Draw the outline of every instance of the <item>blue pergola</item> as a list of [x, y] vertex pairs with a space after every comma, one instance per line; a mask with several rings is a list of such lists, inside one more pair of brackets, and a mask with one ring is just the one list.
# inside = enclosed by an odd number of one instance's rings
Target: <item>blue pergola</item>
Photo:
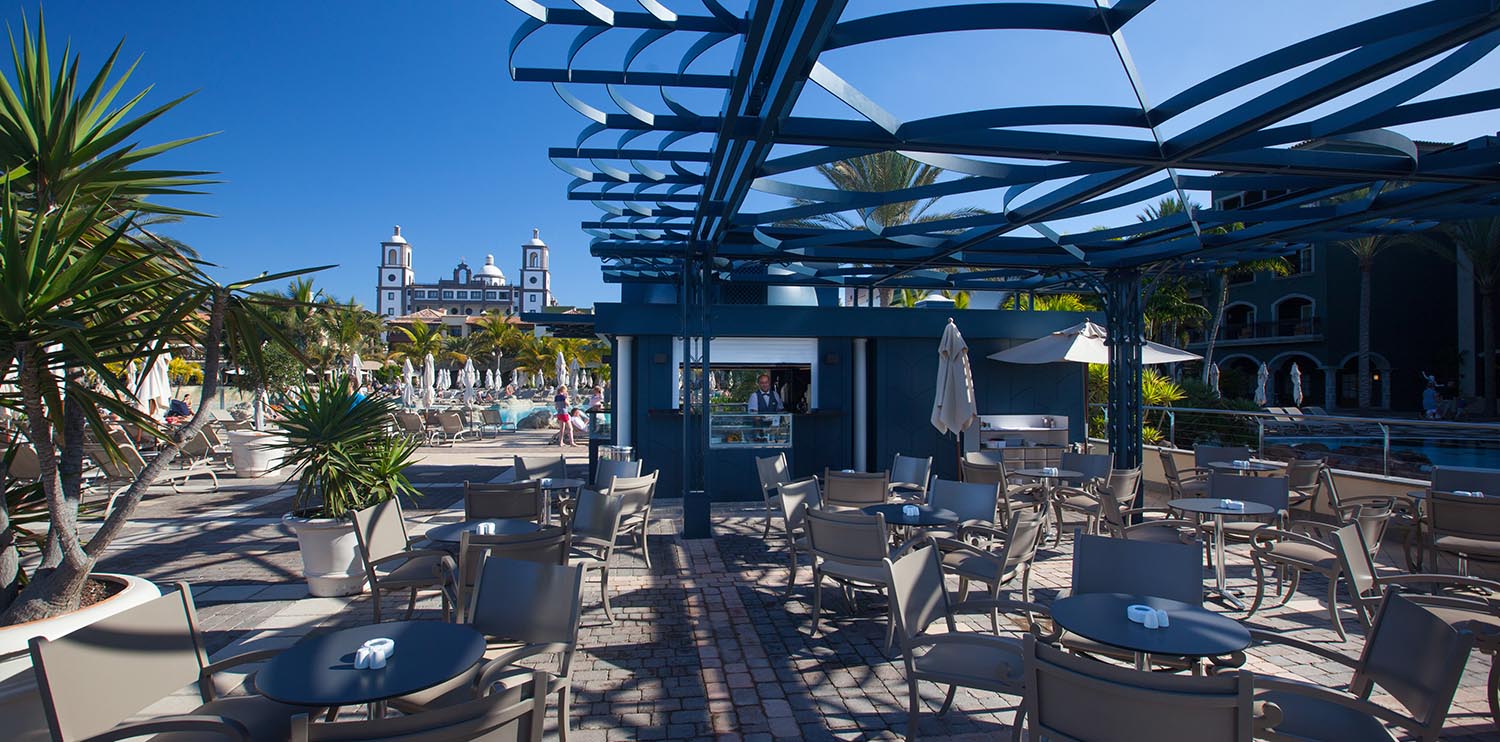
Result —
[[[576, 1], [566, 7], [507, 0], [528, 16], [510, 44], [510, 73], [516, 81], [551, 83], [561, 99], [589, 120], [573, 144], [548, 150], [552, 162], [572, 176], [567, 198], [592, 201], [602, 214], [584, 225], [608, 282], [673, 284], [680, 289], [684, 344], [702, 337], [700, 358], [684, 357], [708, 370], [707, 301], [715, 283], [968, 290], [1029, 290], [1082, 285], [1103, 295], [1112, 344], [1109, 442], [1118, 466], [1139, 465], [1143, 271], [1203, 272], [1254, 258], [1285, 254], [1306, 243], [1428, 228], [1437, 222], [1494, 212], [1500, 201], [1500, 139], [1488, 135], [1430, 152], [1391, 127], [1500, 109], [1500, 87], [1426, 97], [1491, 53], [1500, 41], [1500, 7], [1482, 0], [1438, 0], [1371, 18], [1302, 40], [1205, 78], [1158, 104], [1148, 101], [1123, 33], [1153, 2], [992, 2], [913, 9], [845, 20], [847, 0], [750, 0], [742, 17], [709, 0], [696, 15], [677, 14], [656, 0]], [[1136, 105], [1075, 104], [989, 108], [903, 121], [819, 60], [825, 52], [911, 37], [987, 30], [1069, 32], [1112, 46]], [[806, 184], [815, 167], [889, 150], [947, 173], [932, 184], [885, 192], [853, 192]], [[1058, 224], [1174, 196], [1189, 204], [1188, 192], [1251, 190], [1270, 194], [1251, 208], [1198, 209], [1151, 220], [1128, 218], [1099, 230], [1067, 234]], [[944, 197], [982, 198], [990, 212], [891, 227], [873, 220], [877, 206]], [[846, 117], [792, 115], [809, 81], [847, 106]], [[707, 441], [706, 422], [695, 423], [684, 399], [684, 482], [701, 459], [686, 452]], [[783, 225], [832, 214], [848, 215], [856, 229]], [[733, 45], [733, 62], [718, 68], [703, 60], [719, 45]], [[745, 206], [752, 191], [783, 199], [773, 208], [756, 211]], [[662, 48], [672, 48], [677, 68], [640, 62]], [[619, 55], [603, 67], [579, 61], [605, 46]], [[701, 111], [682, 102], [708, 94], [717, 107]], [[1223, 102], [1250, 85], [1261, 91], [1240, 102]], [[688, 531], [706, 533], [706, 510], [698, 529], [691, 504]], [[932, 75], [972, 75], [972, 69], [932, 69]], [[586, 88], [609, 109], [584, 101]]]

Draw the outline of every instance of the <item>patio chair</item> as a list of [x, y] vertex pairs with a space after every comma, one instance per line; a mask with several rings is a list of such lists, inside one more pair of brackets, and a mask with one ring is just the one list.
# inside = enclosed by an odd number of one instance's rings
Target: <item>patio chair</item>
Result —
[[558, 695], [558, 737], [567, 740], [570, 722], [572, 668], [577, 648], [585, 568], [501, 558], [484, 559], [470, 596], [465, 622], [484, 635], [491, 652], [473, 670], [438, 686], [393, 700], [390, 705], [404, 712], [424, 712], [451, 707], [485, 693], [503, 690], [513, 694], [520, 683], [531, 677], [531, 669], [515, 663], [548, 655], [557, 655], [556, 671], [546, 673], [539, 696]]
[[819, 481], [813, 477], [809, 477], [779, 486], [780, 495], [777, 500], [789, 552], [789, 576], [783, 598], [789, 597], [794, 586], [798, 569], [798, 551], [810, 551], [805, 525], [807, 509], [820, 507], [821, 499]]
[[432, 440], [432, 432], [425, 424], [421, 416], [415, 413], [405, 412], [396, 412], [395, 417], [400, 432], [423, 445], [430, 445]]
[[1311, 510], [1316, 507], [1316, 501], [1325, 479], [1326, 459], [1322, 458], [1297, 459], [1287, 463], [1285, 473], [1288, 483], [1290, 508], [1299, 508], [1305, 505]]
[[823, 507], [834, 509], [857, 509], [872, 505], [885, 503], [888, 498], [890, 476], [885, 472], [872, 473], [844, 472], [825, 468], [823, 482]]
[[[947, 694], [938, 714], [945, 715], [952, 706], [958, 686], [1017, 696], [1023, 695], [1021, 644], [1016, 638], [959, 631], [944, 583], [943, 571], [937, 556], [938, 550], [929, 545], [914, 550], [895, 560], [884, 558], [885, 581], [890, 587], [891, 615], [900, 644], [908, 687], [908, 740], [916, 739], [921, 703], [918, 687], [920, 681], [948, 685]], [[1041, 633], [1034, 619], [1036, 614], [1047, 615], [1046, 610], [1039, 605], [996, 599], [983, 601], [994, 612], [1001, 610], [1025, 615], [1033, 632]], [[943, 620], [945, 633], [928, 635], [927, 631], [939, 619]]]
[[479, 436], [482, 439], [486, 430], [492, 431], [496, 438], [503, 429], [503, 422], [500, 414], [498, 410], [490, 408], [479, 409], [480, 423], [478, 427]]
[[771, 457], [756, 457], [755, 463], [765, 509], [765, 516], [762, 539], [768, 538], [772, 520], [780, 512], [779, 496], [779, 487], [792, 481], [785, 453], [783, 452]]
[[514, 481], [521, 481], [546, 478], [553, 479], [567, 478], [567, 465], [564, 455], [554, 456], [514, 456]]
[[1173, 452], [1160, 449], [1159, 454], [1165, 480], [1168, 487], [1170, 499], [1178, 499], [1200, 497], [1206, 497], [1208, 493], [1208, 475], [1211, 470], [1204, 468], [1178, 469]]
[[1217, 446], [1200, 444], [1194, 447], [1194, 454], [1195, 468], [1207, 469], [1208, 463], [1228, 462], [1239, 460], [1248, 460], [1252, 454], [1249, 448], [1242, 446]]
[[1015, 724], [1018, 731], [1024, 719], [1030, 740], [1109, 740], [1113, 742], [1156, 742], [1160, 740], [1213, 740], [1227, 742], [1250, 742], [1263, 722], [1278, 720], [1277, 710], [1264, 705], [1257, 709], [1253, 695], [1254, 676], [1245, 670], [1206, 677], [1186, 677], [1140, 672], [1072, 656], [1028, 635], [1023, 640], [1025, 699]]
[[547, 694], [536, 690], [547, 686], [547, 673], [535, 672], [528, 675], [525, 682], [507, 693], [482, 691], [479, 697], [449, 706], [388, 718], [352, 721], [315, 723], [308, 714], [298, 714], [291, 719], [290, 742], [413, 742], [417, 740], [470, 740], [493, 739], [540, 742], [545, 720]]
[[593, 484], [595, 490], [601, 490], [610, 488], [616, 478], [641, 477], [642, 462], [638, 460], [634, 461], [614, 460], [598, 461]]
[[568, 564], [600, 573], [601, 601], [608, 625], [614, 623], [608, 583], [610, 565], [627, 510], [643, 499], [649, 500], [649, 492], [654, 490], [654, 475], [643, 482], [627, 484], [618, 479], [608, 494], [584, 489], [573, 504], [567, 518], [570, 542], [570, 553]]
[[[1132, 470], [1119, 470], [1107, 469], [1097, 479], [1092, 475], [1088, 475], [1083, 486], [1067, 486], [1059, 487], [1053, 500], [1054, 514], [1060, 534], [1064, 522], [1063, 512], [1082, 514], [1086, 519], [1085, 533], [1098, 533], [1103, 511], [1099, 494], [1101, 489], [1110, 488], [1117, 509], [1129, 508], [1135, 501], [1140, 484], [1140, 468]], [[1105, 455], [1101, 457], [1106, 466], [1112, 461], [1112, 457]]]
[[439, 428], [438, 432], [439, 438], [451, 446], [459, 440], [473, 433], [472, 429], [466, 425], [458, 413], [450, 412], [437, 413], [436, 418]]
[[[1255, 569], [1256, 583], [1256, 596], [1246, 617], [1251, 617], [1260, 609], [1265, 593], [1265, 566], [1276, 565], [1279, 575], [1291, 572], [1291, 586], [1284, 585], [1284, 577], [1278, 576], [1278, 594], [1284, 593], [1279, 605], [1285, 605], [1297, 591], [1302, 573], [1310, 570], [1327, 578], [1329, 589], [1327, 600], [1330, 622], [1342, 641], [1348, 640], [1338, 610], [1337, 587], [1344, 570], [1336, 548], [1327, 540], [1332, 536], [1323, 524], [1308, 522], [1292, 522], [1285, 530], [1266, 526], [1253, 532], [1251, 538], [1251, 554]], [[1350, 529], [1369, 536], [1358, 541], [1363, 544], [1375, 543], [1377, 547], [1392, 512], [1388, 502], [1384, 507], [1373, 503], [1367, 507], [1359, 507], [1344, 526], [1337, 530]], [[1366, 553], [1365, 558], [1373, 565], [1374, 554]]]
[[652, 567], [648, 544], [651, 511], [658, 472], [653, 470], [650, 474], [638, 477], [616, 477], [608, 491], [610, 495], [624, 498], [621, 508], [619, 529], [616, 537], [634, 536], [640, 546], [643, 561], [648, 569]]
[[[808, 508], [805, 513], [809, 552], [813, 559], [813, 590], [812, 633], [815, 637], [821, 633], [822, 602], [822, 588], [825, 577], [832, 580], [841, 588], [852, 612], [857, 610], [854, 593], [855, 589], [872, 589], [883, 593], [887, 587], [887, 574], [882, 561], [892, 557], [886, 521], [881, 514], [867, 515], [863, 513], [831, 511], [820, 508]], [[887, 647], [894, 642], [894, 622], [888, 625]]]
[[[1095, 533], [1118, 538], [1174, 544], [1197, 543], [1200, 522], [1179, 517], [1177, 513], [1166, 507], [1131, 507], [1139, 497], [1142, 469], [1138, 467], [1130, 470], [1112, 470], [1110, 479], [1097, 492], [1099, 503]], [[1125, 493], [1125, 499], [1116, 496], [1117, 492]]]
[[963, 482], [934, 478], [926, 495], [926, 504], [932, 507], [946, 509], [957, 515], [958, 521], [953, 525], [926, 529], [927, 535], [943, 538], [960, 538], [963, 530], [970, 526], [999, 529], [996, 518], [999, 507], [1000, 485], [992, 483]]
[[566, 563], [569, 552], [568, 530], [559, 526], [550, 526], [534, 533], [518, 535], [483, 535], [466, 532], [461, 534], [457, 566], [450, 583], [450, 599], [455, 607], [455, 622], [465, 622], [470, 598], [481, 567], [487, 558], [512, 559], [562, 565]]
[[1428, 493], [1425, 504], [1424, 526], [1427, 546], [1434, 556], [1433, 564], [1436, 569], [1438, 555], [1449, 554], [1458, 557], [1458, 575], [1469, 576], [1469, 561], [1493, 562], [1500, 561], [1500, 489], [1494, 490], [1495, 496], [1467, 496], [1434, 489]]
[[411, 549], [414, 540], [408, 537], [399, 502], [395, 497], [352, 514], [355, 534], [371, 592], [375, 623], [381, 623], [381, 601], [384, 593], [409, 589], [410, 599], [406, 614], [407, 620], [413, 615], [420, 590], [437, 590], [441, 595], [443, 619], [448, 620], [450, 608], [446, 586], [455, 567], [452, 557], [445, 551], [438, 549]]
[[[959, 598], [961, 602], [967, 599], [970, 581], [986, 585], [989, 598], [998, 600], [1001, 590], [1019, 578], [1021, 601], [1029, 601], [1031, 568], [1045, 533], [1046, 513], [1039, 511], [1018, 510], [1012, 517], [1008, 527], [1002, 532], [990, 526], [970, 525], [963, 529], [959, 539], [938, 538], [934, 541], [941, 553], [941, 564], [945, 573], [959, 577]], [[965, 538], [982, 534], [988, 538], [983, 547], [971, 543]], [[991, 611], [992, 630], [999, 632], [998, 613]]]
[[960, 462], [961, 474], [964, 483], [1000, 484], [1001, 492], [999, 516], [1004, 522], [1009, 522], [1015, 508], [1033, 509], [1039, 507], [1042, 501], [1042, 493], [1038, 485], [1028, 483], [1024, 484], [1013, 482], [1003, 459], [976, 456], [971, 452]]
[[[210, 663], [198, 625], [192, 594], [186, 583], [178, 583], [156, 598], [53, 639], [37, 637], [30, 640], [30, 655], [36, 678], [37, 688], [52, 739], [63, 742], [144, 737], [149, 735], [177, 733], [191, 739], [287, 739], [291, 716], [311, 709], [277, 703], [257, 694], [223, 695], [228, 684], [216, 680], [217, 673], [249, 663], [266, 661], [282, 649], [252, 651]], [[162, 716], [140, 721], [127, 721], [149, 706], [188, 686], [196, 687], [201, 704], [187, 714]]]
[[180, 483], [184, 482], [196, 475], [207, 475], [212, 483], [212, 491], [217, 493], [219, 486], [217, 474], [214, 470], [214, 449], [204, 434], [201, 432], [185, 442], [164, 477], [168, 478], [174, 493], [181, 493]]
[[932, 457], [921, 458], [896, 453], [889, 473], [890, 479], [888, 490], [890, 496], [913, 501], [920, 501], [925, 498], [931, 473]]
[[505, 483], [472, 483], [466, 480], [464, 484], [463, 500], [465, 520], [518, 519], [542, 523], [546, 508], [545, 495], [540, 482], [534, 480]]
[[[1395, 725], [1421, 740], [1438, 741], [1475, 638], [1472, 632], [1450, 626], [1446, 621], [1392, 589], [1387, 592], [1357, 661], [1320, 645], [1276, 633], [1251, 628], [1252, 641], [1291, 647], [1354, 670], [1346, 692], [1298, 680], [1256, 675], [1256, 700], [1276, 704], [1283, 718], [1259, 729], [1259, 738], [1273, 740], [1341, 739], [1356, 740], [1397, 740], [1386, 725]], [[1369, 700], [1376, 685], [1393, 697], [1407, 714]]]
[[[1274, 510], [1269, 516], [1235, 516], [1236, 520], [1229, 520], [1230, 516], [1226, 516], [1223, 528], [1225, 543], [1248, 543], [1254, 531], [1269, 522], [1279, 526], [1285, 523], [1290, 495], [1285, 477], [1277, 476], [1258, 477], [1219, 472], [1215, 472], [1210, 478], [1210, 495], [1217, 499], [1230, 499], [1266, 505]], [[1213, 522], [1206, 522], [1202, 527], [1206, 533], [1212, 533]]]
[[1431, 475], [1431, 488], [1442, 492], [1467, 491], [1480, 492], [1500, 496], [1500, 470], [1470, 467], [1435, 466]]
[[[1119, 593], [1155, 596], [1201, 607], [1203, 596], [1203, 576], [1199, 561], [1200, 547], [1196, 545], [1111, 538], [1076, 533], [1071, 588], [1066, 594]], [[1065, 632], [1061, 639], [1061, 646], [1072, 653], [1092, 657], [1105, 657], [1125, 662], [1134, 662], [1135, 653]], [[1153, 666], [1176, 672], [1190, 670], [1195, 674], [1201, 674], [1204, 666], [1199, 659], [1153, 653], [1150, 657]], [[1216, 667], [1237, 666], [1245, 661], [1241, 652], [1225, 658], [1209, 658]]]

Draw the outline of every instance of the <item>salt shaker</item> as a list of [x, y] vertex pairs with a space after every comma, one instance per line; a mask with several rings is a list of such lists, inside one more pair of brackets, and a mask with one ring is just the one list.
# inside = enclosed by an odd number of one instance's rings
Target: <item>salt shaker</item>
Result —
[[1166, 628], [1170, 626], [1169, 614], [1164, 609], [1157, 609], [1155, 612], [1156, 621], [1159, 627]]
[[1155, 629], [1159, 628], [1158, 611], [1153, 611], [1145, 615], [1144, 626], [1148, 629]]
[[370, 665], [372, 654], [371, 650], [367, 647], [361, 647], [356, 651], [354, 665], [355, 669], [367, 669]]

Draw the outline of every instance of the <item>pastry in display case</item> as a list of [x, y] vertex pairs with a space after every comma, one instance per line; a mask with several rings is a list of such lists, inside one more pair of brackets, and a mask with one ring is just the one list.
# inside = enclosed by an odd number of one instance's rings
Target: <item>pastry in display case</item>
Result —
[[716, 413], [711, 416], [710, 429], [710, 444], [715, 448], [738, 447], [769, 447], [786, 448], [792, 446], [792, 416], [788, 414], [764, 414]]

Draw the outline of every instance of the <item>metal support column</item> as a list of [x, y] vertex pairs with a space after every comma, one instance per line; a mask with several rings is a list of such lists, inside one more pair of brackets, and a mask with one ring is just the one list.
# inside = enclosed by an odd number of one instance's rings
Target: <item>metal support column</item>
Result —
[[700, 341], [699, 372], [698, 376], [700, 407], [695, 431], [697, 446], [693, 453], [696, 465], [697, 483], [687, 493], [684, 500], [684, 538], [712, 538], [710, 507], [712, 499], [709, 490], [710, 475], [709, 452], [711, 432], [711, 382], [709, 314], [712, 294], [711, 285], [714, 275], [711, 261], [698, 262], [697, 269], [699, 273], [693, 307], [696, 334]]
[[1107, 411], [1109, 447], [1116, 468], [1128, 469], [1140, 466], [1143, 458], [1142, 435], [1142, 374], [1141, 353], [1144, 342], [1144, 318], [1142, 308], [1140, 271], [1132, 269], [1110, 271], [1104, 278], [1107, 319], [1107, 344], [1110, 348], [1109, 379], [1109, 399]]

